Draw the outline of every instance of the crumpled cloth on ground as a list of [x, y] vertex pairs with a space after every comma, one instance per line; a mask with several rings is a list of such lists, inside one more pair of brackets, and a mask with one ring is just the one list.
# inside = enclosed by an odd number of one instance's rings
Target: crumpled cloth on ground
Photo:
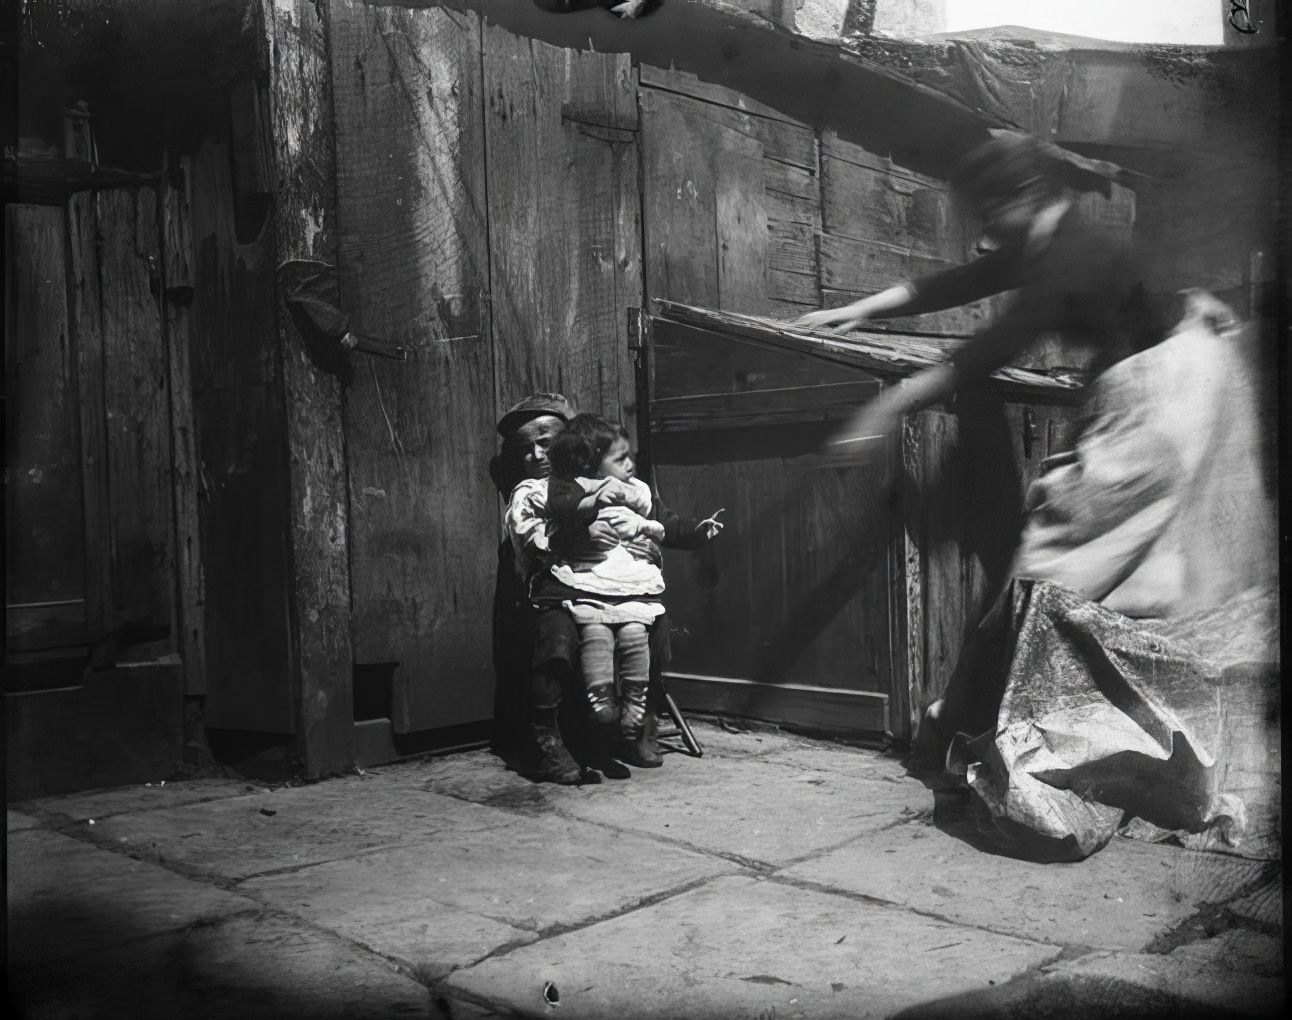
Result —
[[960, 749], [967, 761], [966, 780], [1004, 831], [1036, 855], [1052, 859], [1080, 859], [1103, 847], [1128, 817], [1142, 819], [1159, 832], [1199, 833], [1210, 829], [1222, 847], [1260, 857], [1277, 853], [1279, 819], [1277, 595], [1273, 590], [1253, 591], [1216, 610], [1170, 621], [1136, 621], [1048, 582], [1017, 581], [1012, 588], [1012, 646], [996, 728]]
[[[1230, 848], [1278, 846], [1278, 628], [1276, 509], [1262, 463], [1253, 338], [1249, 328], [1224, 328], [1193, 314], [1164, 342], [1113, 366], [1089, 385], [1084, 426], [1074, 451], [1034, 483], [1027, 496], [1028, 519], [1015, 563], [1004, 681], [996, 728], [957, 748], [970, 784], [1001, 828], [1053, 859], [1079, 859], [1104, 846], [1127, 815], [1164, 830], [1219, 832]], [[1198, 294], [1197, 308], [1215, 308], [1215, 300]]]

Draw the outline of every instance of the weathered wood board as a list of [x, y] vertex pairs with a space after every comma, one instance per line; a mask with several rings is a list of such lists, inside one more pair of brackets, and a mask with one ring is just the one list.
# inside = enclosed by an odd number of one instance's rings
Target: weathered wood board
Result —
[[[720, 87], [699, 83], [689, 75], [645, 66], [641, 69], [648, 290], [652, 296], [757, 314], [796, 314], [818, 306], [816, 240], [821, 214], [815, 137], [811, 129]], [[737, 264], [744, 266], [742, 286], [719, 287], [720, 266], [728, 277]], [[733, 205], [738, 195], [743, 213], [736, 217]]]
[[[685, 74], [643, 66], [641, 98], [647, 292], [653, 297], [727, 310], [790, 318], [818, 306], [817, 237], [821, 214], [815, 139], [810, 129], [726, 89], [701, 83]], [[791, 358], [693, 335], [682, 339], [666, 333], [657, 337], [653, 356], [657, 397], [700, 392], [735, 392], [825, 382], [820, 371]]]
[[77, 355], [68, 310], [65, 216], [60, 206], [13, 205], [7, 207], [4, 215], [6, 432], [6, 648], [20, 652], [78, 644], [87, 640], [86, 544], [77, 381]]
[[709, 437], [699, 431], [687, 437], [691, 452], [686, 464], [656, 462], [655, 471], [663, 500], [685, 515], [703, 517], [724, 506], [726, 529], [717, 540], [696, 553], [668, 552], [665, 567], [675, 672], [886, 693], [889, 687], [888, 534], [884, 466], [837, 469], [820, 469], [813, 444], [797, 447], [764, 433], [762, 450], [746, 452], [747, 459], [704, 458], [701, 453]]
[[[825, 306], [840, 305], [920, 275], [959, 264], [971, 256], [972, 228], [964, 210], [954, 201], [946, 182], [922, 175], [825, 132], [821, 145], [822, 236], [820, 246], [821, 284]], [[885, 326], [893, 330], [968, 335], [985, 322], [990, 308], [984, 301], [966, 307], [889, 320]]]
[[490, 274], [499, 406], [504, 408], [534, 389], [562, 392], [580, 407], [631, 421], [635, 404], [628, 329], [629, 309], [641, 307], [640, 229], [638, 225], [636, 79], [628, 56], [564, 50], [486, 26], [484, 30], [484, 115], [488, 168]]
[[240, 243], [237, 237], [234, 187], [228, 145], [208, 138], [193, 157], [190, 199], [194, 291], [189, 313], [197, 467], [198, 511], [204, 593], [203, 618], [206, 635], [206, 723], [213, 728], [290, 734], [295, 728], [290, 670], [288, 479], [285, 415], [276, 351], [272, 226], [267, 220], [258, 235]]
[[83, 491], [86, 617], [91, 637], [105, 635], [111, 628], [110, 614], [111, 566], [108, 554], [108, 529], [109, 499], [106, 468], [107, 448], [107, 423], [104, 408], [104, 372], [96, 202], [94, 192], [79, 192], [69, 197], [67, 207], [69, 296], [72, 332], [75, 342]]
[[498, 510], [486, 467], [495, 445], [494, 359], [487, 301], [489, 277], [479, 17], [471, 13], [381, 8], [346, 2], [331, 6], [342, 300], [356, 331], [406, 346], [411, 354], [404, 364], [356, 356], [344, 401], [349, 469], [354, 658], [357, 664], [398, 663], [393, 683], [392, 725], [400, 733], [488, 719], [491, 709], [491, 608], [494, 561], [489, 535]]
[[[290, 485], [290, 540], [292, 572], [293, 678], [300, 750], [306, 775], [317, 776], [350, 767], [353, 762], [353, 712], [348, 500], [340, 381], [311, 361], [280, 298], [279, 315]], [[277, 260], [313, 259], [336, 264], [336, 173], [333, 140], [332, 68], [328, 55], [327, 20], [310, 0], [277, 0], [263, 6], [269, 108], [277, 185], [274, 222]]]
[[188, 695], [206, 694], [204, 599], [198, 496], [199, 467], [194, 418], [190, 305], [194, 288], [190, 188], [192, 176], [192, 160], [185, 158], [162, 192], [163, 313], [170, 405], [173, 519], [178, 600], [175, 613], [178, 647], [184, 666], [185, 690]]
[[162, 335], [160, 303], [153, 287], [159, 280], [161, 254], [155, 193], [150, 188], [101, 191], [97, 198], [97, 214], [107, 451], [109, 551], [112, 580], [111, 616], [115, 625], [144, 621], [155, 626], [174, 627], [174, 573], [172, 525], [169, 371]]

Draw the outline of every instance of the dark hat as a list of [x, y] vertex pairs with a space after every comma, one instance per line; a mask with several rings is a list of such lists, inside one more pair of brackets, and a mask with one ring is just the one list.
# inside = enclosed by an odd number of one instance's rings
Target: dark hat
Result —
[[534, 393], [523, 398], [512, 407], [502, 416], [497, 425], [497, 431], [504, 439], [512, 434], [524, 424], [538, 417], [549, 415], [556, 416], [567, 422], [576, 415], [572, 404], [562, 395], [554, 393]]
[[1112, 182], [1132, 187], [1148, 178], [1107, 161], [1085, 157], [1022, 132], [992, 128], [989, 139], [966, 154], [951, 171], [952, 186], [979, 202], [1003, 198], [1038, 184], [1051, 189], [1070, 188], [1077, 191], [1095, 191], [1110, 197]]

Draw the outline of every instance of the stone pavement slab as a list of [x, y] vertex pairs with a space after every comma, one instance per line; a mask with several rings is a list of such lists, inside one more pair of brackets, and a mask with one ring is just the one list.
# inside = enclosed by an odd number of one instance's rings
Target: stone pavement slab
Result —
[[814, 768], [759, 762], [755, 767], [743, 760], [670, 758], [662, 769], [635, 772], [633, 779], [602, 787], [601, 794], [560, 804], [560, 810], [578, 818], [679, 840], [696, 848], [770, 866], [780, 866], [893, 823], [904, 812], [932, 809], [934, 796], [916, 780], [908, 778], [900, 782], [867, 781]]
[[926, 822], [912, 821], [860, 839], [782, 873], [789, 877], [880, 899], [964, 924], [1056, 944], [1138, 950], [1198, 910], [1200, 892], [1210, 897], [1227, 886], [1230, 896], [1259, 877], [1260, 863], [1209, 855], [1206, 885], [1190, 883], [1195, 874], [1191, 851], [1118, 839], [1084, 861], [1072, 863], [1037, 863], [984, 852]]
[[306, 1017], [322, 1020], [386, 1020], [403, 1017], [440, 1017], [428, 989], [384, 960], [337, 937], [282, 918], [265, 916], [237, 919], [124, 943], [107, 951], [92, 953], [11, 973], [11, 998], [27, 1020], [67, 1020], [88, 1017], [170, 1020], [199, 1017], [208, 1020], [246, 1020]]
[[556, 987], [562, 1017], [770, 1018], [883, 1017], [923, 997], [955, 994], [1002, 981], [1053, 958], [1059, 950], [1008, 936], [977, 932], [908, 912], [766, 880], [733, 875], [633, 913], [538, 942], [452, 974], [447, 987], [528, 1016], [554, 1015], [542, 996], [549, 982]]
[[557, 802], [558, 798], [602, 792], [590, 786], [585, 788], [568, 788], [534, 782], [505, 768], [500, 759], [488, 751], [479, 751], [428, 762], [425, 767], [398, 776], [396, 781], [402, 783], [415, 776], [420, 789], [477, 803], [509, 807], [542, 809]]
[[186, 873], [237, 881], [266, 872], [346, 857], [378, 848], [412, 844], [442, 833], [469, 833], [497, 827], [500, 822], [478, 806], [447, 797], [354, 778], [174, 808], [112, 816], [93, 826], [94, 838], [109, 842], [126, 841], [131, 847]]
[[59, 959], [143, 937], [173, 931], [260, 909], [253, 900], [178, 876], [158, 866], [88, 844], [73, 838], [41, 829], [11, 834], [7, 844], [8, 918], [10, 963], [21, 966]]
[[503, 946], [523, 944], [538, 937], [535, 933], [440, 901], [434, 895], [451, 881], [435, 857], [419, 847], [376, 853], [344, 861], [325, 863], [283, 875], [251, 880], [241, 887], [269, 906], [304, 919], [408, 967], [422, 981], [434, 981], [457, 968], [474, 962]]
[[819, 771], [842, 777], [891, 782], [915, 782], [899, 759], [881, 752], [833, 744], [804, 741], [801, 745], [788, 747], [771, 752], [761, 760], [806, 770]]
[[[247, 881], [240, 887], [285, 910], [338, 921], [337, 930], [374, 939], [374, 948], [438, 970], [463, 961], [462, 957], [435, 957], [440, 948], [432, 941], [420, 948], [406, 941], [406, 925], [416, 921], [418, 904], [425, 901], [464, 911], [530, 932], [578, 924], [624, 910], [643, 901], [735, 869], [735, 865], [631, 833], [610, 830], [549, 815], [527, 818], [519, 825], [515, 817], [499, 810], [462, 805], [461, 810], [473, 809], [492, 822], [491, 827], [445, 832], [421, 839], [416, 845]], [[399, 924], [388, 936], [379, 930], [383, 916], [393, 916]], [[500, 936], [496, 946], [518, 937], [509, 930], [486, 929]]]
[[48, 797], [24, 803], [40, 813], [62, 815], [71, 820], [85, 820], [92, 817], [98, 821], [116, 814], [160, 808], [169, 808], [255, 793], [264, 793], [267, 787], [242, 779], [199, 779], [146, 783]]

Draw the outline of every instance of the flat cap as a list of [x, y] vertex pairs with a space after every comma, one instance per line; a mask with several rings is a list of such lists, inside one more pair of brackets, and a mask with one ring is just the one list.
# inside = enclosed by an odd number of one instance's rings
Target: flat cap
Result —
[[497, 425], [497, 433], [505, 438], [513, 433], [522, 425], [535, 418], [547, 415], [553, 415], [567, 422], [574, 417], [576, 412], [571, 404], [563, 395], [554, 393], [533, 393], [523, 398], [508, 410], [500, 419]]

